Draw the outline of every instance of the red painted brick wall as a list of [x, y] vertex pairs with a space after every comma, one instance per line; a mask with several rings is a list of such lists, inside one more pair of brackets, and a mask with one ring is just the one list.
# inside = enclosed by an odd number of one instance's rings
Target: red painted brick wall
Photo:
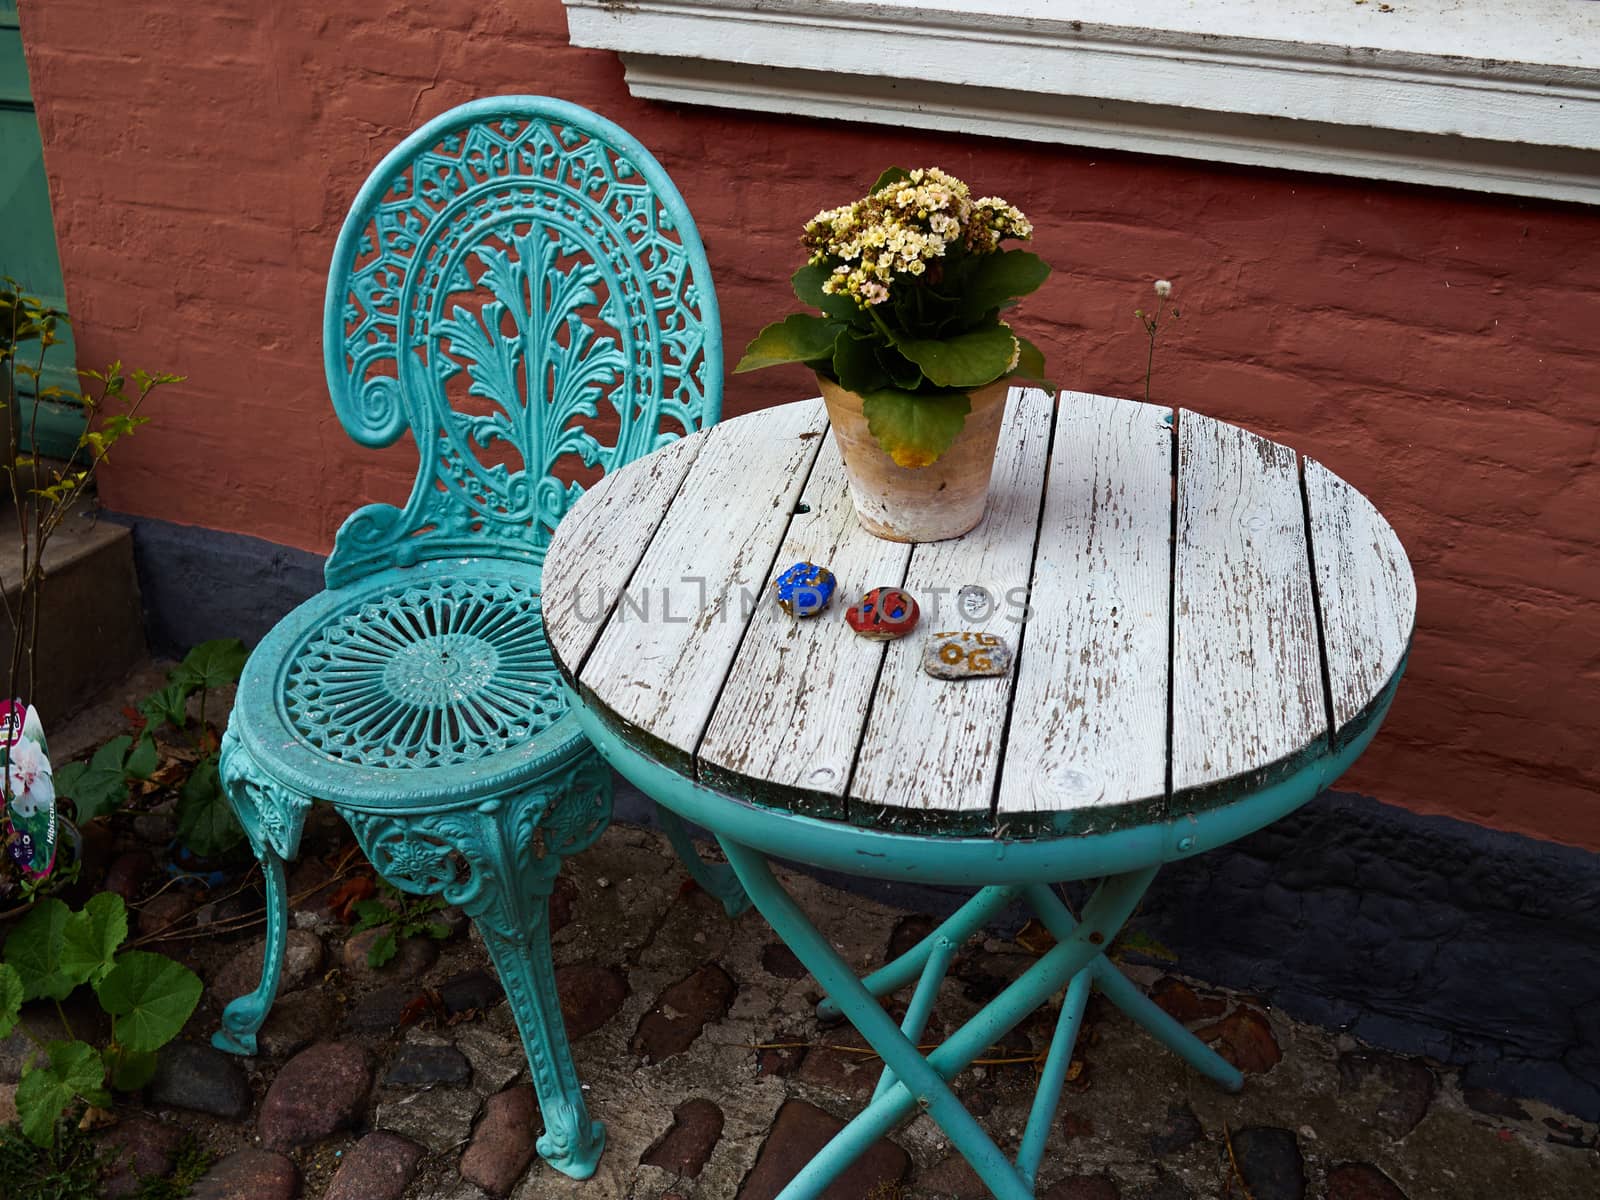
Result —
[[[365, 453], [346, 441], [325, 399], [318, 342], [324, 273], [341, 217], [367, 170], [404, 132], [453, 104], [487, 93], [546, 90], [600, 111], [639, 135], [677, 180], [702, 228], [722, 302], [731, 357], [764, 321], [785, 311], [799, 225], [816, 210], [854, 196], [885, 164], [938, 164], [1021, 205], [1038, 225], [1037, 248], [1058, 270], [1020, 317], [1067, 387], [1132, 396], [1141, 388], [1145, 344], [1131, 309], [1148, 303], [1154, 277], [1174, 280], [1184, 316], [1160, 348], [1153, 396], [1251, 426], [1320, 458], [1373, 497], [1404, 538], [1420, 583], [1420, 616], [1409, 679], [1378, 742], [1344, 783], [1389, 801], [1600, 850], [1600, 556], [1596, 556], [1600, 385], [1600, 212], [1585, 208], [1025, 144], [647, 104], [630, 98], [614, 55], [570, 49], [559, 0], [420, 0], [354, 9], [306, 0], [24, 0], [23, 20], [72, 311], [85, 364], [112, 359], [187, 373], [104, 480], [109, 507], [325, 551], [342, 516], [364, 500], [403, 498], [411, 463], [405, 450]], [[734, 414], [808, 392], [799, 370], [730, 378], [727, 409]]]

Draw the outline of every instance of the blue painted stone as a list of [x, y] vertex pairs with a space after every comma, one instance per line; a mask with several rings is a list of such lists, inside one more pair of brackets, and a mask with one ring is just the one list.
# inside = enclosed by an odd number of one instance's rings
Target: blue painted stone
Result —
[[791, 615], [799, 618], [810, 617], [822, 611], [830, 603], [837, 586], [835, 577], [827, 568], [808, 562], [795, 563], [776, 578], [774, 585], [778, 604]]

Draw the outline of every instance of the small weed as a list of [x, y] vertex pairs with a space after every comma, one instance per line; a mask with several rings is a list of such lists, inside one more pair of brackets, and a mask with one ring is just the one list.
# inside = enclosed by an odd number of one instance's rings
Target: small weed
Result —
[[214, 1156], [199, 1146], [192, 1134], [185, 1138], [169, 1174], [165, 1176], [141, 1175], [137, 1189], [132, 1195], [132, 1200], [182, 1200], [189, 1196], [194, 1186], [210, 1167]]
[[1155, 282], [1153, 289], [1157, 298], [1157, 306], [1154, 312], [1136, 308], [1135, 315], [1146, 330], [1148, 341], [1147, 363], [1144, 384], [1144, 402], [1150, 403], [1150, 389], [1155, 351], [1160, 329], [1164, 318], [1175, 320], [1180, 319], [1180, 313], [1175, 305], [1167, 313], [1167, 306], [1173, 290], [1171, 282], [1163, 279]]
[[80, 1130], [72, 1113], [59, 1123], [57, 1136], [51, 1145], [37, 1145], [23, 1134], [16, 1123], [0, 1128], [0, 1180], [4, 1181], [4, 1195], [10, 1200], [94, 1200], [99, 1194], [99, 1180], [103, 1164], [99, 1152], [87, 1133]]
[[[237, 639], [217, 639], [193, 647], [180, 664], [169, 673], [167, 684], [125, 712], [134, 730], [103, 743], [90, 760], [62, 765], [54, 774], [56, 796], [72, 799], [78, 823], [119, 810], [129, 801], [130, 789], [142, 784], [141, 792], [177, 792], [178, 837], [189, 850], [204, 859], [223, 855], [244, 844], [246, 836], [224, 794], [218, 771], [220, 735], [207, 717], [208, 701], [214, 714], [214, 692], [239, 680], [249, 653]], [[198, 718], [191, 721], [188, 711], [190, 697], [198, 697]], [[162, 733], [167, 755], [157, 741], [157, 731]]]
[[374, 941], [367, 954], [367, 965], [374, 968], [381, 967], [395, 957], [402, 939], [422, 935], [438, 940], [447, 939], [450, 933], [449, 926], [435, 919], [447, 906], [439, 896], [413, 897], [381, 879], [377, 882], [384, 899], [365, 899], [355, 901], [352, 907], [358, 920], [354, 933], [377, 928], [385, 928], [385, 932]]

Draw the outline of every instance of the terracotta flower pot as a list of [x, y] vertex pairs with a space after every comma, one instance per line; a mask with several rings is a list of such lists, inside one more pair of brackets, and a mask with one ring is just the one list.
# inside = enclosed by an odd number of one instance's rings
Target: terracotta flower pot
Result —
[[970, 392], [971, 410], [953, 444], [933, 465], [917, 468], [899, 467], [871, 436], [860, 396], [818, 376], [834, 436], [840, 449], [859, 523], [877, 537], [900, 542], [936, 541], [957, 537], [971, 530], [982, 519], [1010, 381], [1003, 379]]

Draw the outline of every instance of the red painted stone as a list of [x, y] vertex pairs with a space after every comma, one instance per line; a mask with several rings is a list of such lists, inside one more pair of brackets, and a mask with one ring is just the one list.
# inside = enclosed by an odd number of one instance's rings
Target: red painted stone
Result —
[[894, 588], [875, 588], [865, 594], [859, 603], [849, 608], [846, 613], [846, 621], [857, 634], [870, 640], [881, 641], [892, 640], [903, 636], [914, 628], [920, 618], [920, 609], [915, 599], [904, 591]]

